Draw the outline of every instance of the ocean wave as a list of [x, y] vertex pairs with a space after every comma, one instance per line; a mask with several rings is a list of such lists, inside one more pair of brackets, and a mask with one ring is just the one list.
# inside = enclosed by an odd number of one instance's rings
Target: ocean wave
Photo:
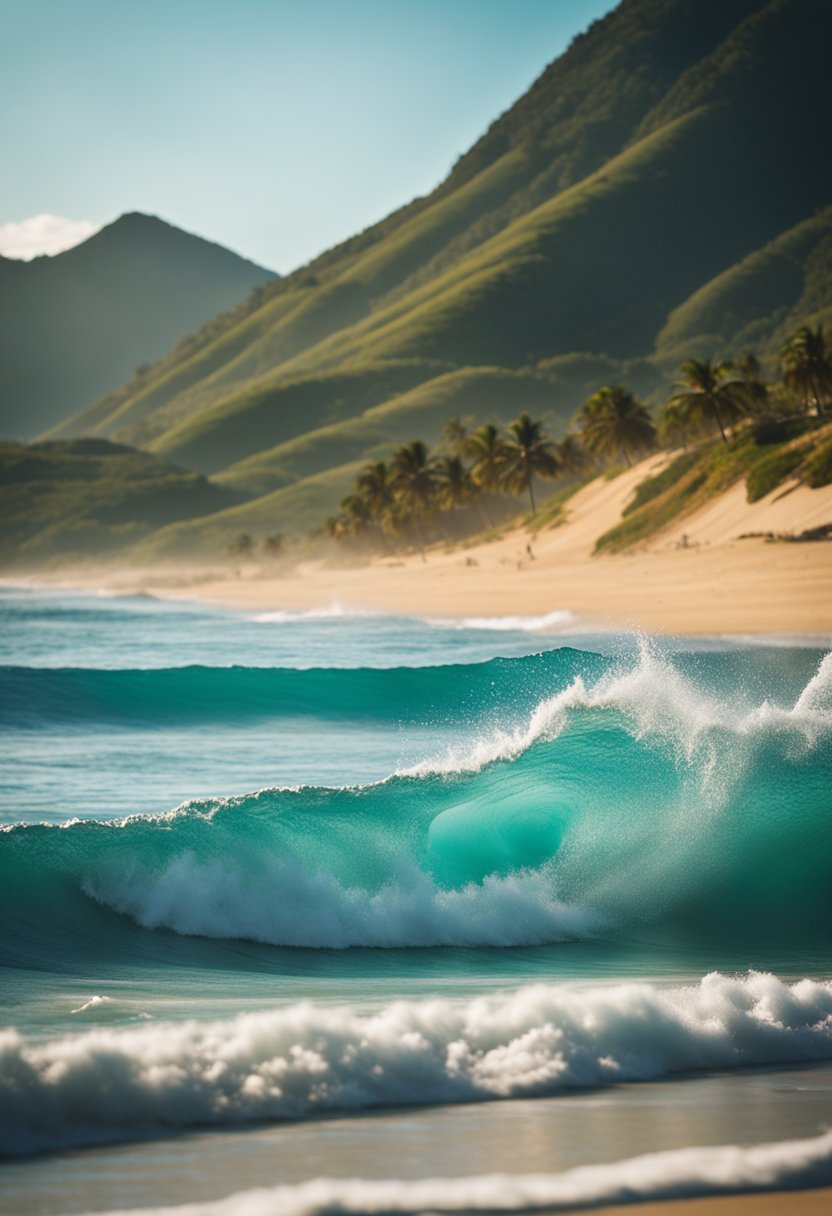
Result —
[[580, 672], [589, 681], [609, 667], [609, 661], [591, 653], [563, 648], [537, 655], [437, 667], [369, 668], [184, 667], [124, 669], [0, 667], [0, 723], [13, 727], [41, 728], [62, 721], [74, 726], [92, 722], [106, 726], [130, 724], [163, 728], [173, 723], [187, 725], [208, 721], [241, 722], [267, 718], [315, 716], [328, 719], [407, 721], [471, 719], [498, 711], [516, 717], [528, 712], [551, 688], [571, 681]]
[[689, 762], [701, 748], [718, 749], [726, 737], [747, 738], [788, 731], [811, 746], [832, 732], [832, 654], [824, 655], [818, 669], [791, 707], [766, 702], [746, 708], [697, 687], [643, 639], [638, 663], [623, 673], [617, 665], [610, 664], [606, 673], [589, 684], [581, 673], [555, 694], [540, 701], [526, 721], [513, 730], [496, 728], [466, 744], [451, 747], [442, 755], [428, 759], [403, 771], [409, 775], [476, 771], [493, 762], [517, 758], [542, 740], [552, 740], [563, 732], [569, 715], [582, 711], [612, 711], [624, 717], [634, 738], [659, 740], [676, 748]]
[[[470, 704], [479, 704], [500, 672], [509, 671], [510, 701], [517, 710], [517, 673], [528, 675], [526, 696], [555, 671], [560, 687], [514, 728], [481, 724], [471, 743], [383, 781], [359, 787], [274, 789], [234, 798], [197, 800], [164, 815], [56, 826], [23, 824], [0, 832], [0, 956], [7, 959], [61, 956], [66, 941], [76, 953], [92, 932], [100, 942], [118, 936], [112, 923], [97, 928], [96, 915], [114, 911], [145, 929], [164, 928], [179, 934], [307, 947], [536, 945], [600, 934], [624, 935], [647, 925], [710, 938], [733, 933], [745, 942], [793, 934], [827, 934], [832, 907], [829, 773], [832, 765], [832, 659], [828, 655], [791, 705], [745, 705], [704, 691], [647, 649], [634, 669], [609, 669], [592, 683], [579, 672], [585, 656], [563, 651], [518, 668], [485, 664], [468, 685]], [[380, 704], [394, 685], [374, 673]], [[414, 687], [433, 688], [431, 675], [413, 671]]]
[[805, 979], [790, 985], [767, 973], [735, 978], [713, 973], [694, 986], [665, 988], [641, 982], [580, 989], [540, 985], [461, 1002], [435, 999], [395, 1002], [363, 1017], [355, 1008], [302, 1004], [217, 1022], [149, 1023], [131, 1029], [98, 1027], [47, 1041], [11, 1030], [0, 1033], [0, 1151], [9, 1155], [158, 1134], [171, 1129], [309, 1117], [320, 1113], [390, 1106], [532, 1097], [665, 1077], [677, 1072], [832, 1059], [832, 983]]
[[558, 1174], [497, 1174], [445, 1179], [405, 1180], [317, 1179], [299, 1184], [248, 1190], [217, 1201], [106, 1213], [101, 1216], [359, 1216], [390, 1214], [500, 1212], [522, 1213], [588, 1210], [602, 1206], [770, 1191], [789, 1191], [832, 1185], [832, 1131], [811, 1138], [747, 1146], [735, 1145], [687, 1148], [657, 1152], [615, 1162], [577, 1167]]

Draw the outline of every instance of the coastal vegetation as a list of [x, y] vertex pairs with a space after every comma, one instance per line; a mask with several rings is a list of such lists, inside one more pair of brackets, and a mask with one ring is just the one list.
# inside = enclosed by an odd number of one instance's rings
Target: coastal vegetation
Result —
[[483, 518], [466, 509], [480, 501], [487, 524], [493, 529], [496, 506], [501, 519], [507, 519], [506, 499], [528, 497], [530, 512], [524, 521], [535, 530], [541, 528], [534, 484], [561, 481], [564, 485], [546, 516], [550, 525], [559, 522], [568, 496], [589, 476], [641, 457], [663, 443], [670, 449], [682, 442], [687, 450], [638, 486], [620, 524], [598, 539], [597, 551], [618, 551], [651, 536], [684, 511], [692, 509], [745, 476], [748, 502], [758, 501], [792, 476], [816, 486], [830, 481], [829, 440], [817, 447], [813, 441], [832, 402], [832, 351], [828, 350], [822, 326], [803, 326], [790, 335], [780, 352], [780, 379], [768, 382], [758, 357], [749, 353], [735, 360], [693, 359], [681, 363], [678, 384], [660, 409], [657, 423], [644, 403], [624, 385], [604, 385], [589, 396], [573, 419], [574, 428], [557, 442], [547, 434], [543, 421], [524, 413], [503, 431], [492, 421], [470, 430], [469, 420], [451, 417], [434, 452], [422, 439], [397, 447], [389, 462], [379, 460], [360, 469], [353, 490], [342, 500], [340, 513], [327, 519], [322, 532], [330, 538], [354, 542], [419, 543], [482, 530]]
[[[744, 478], [748, 502], [761, 500], [788, 481], [816, 488], [832, 482], [832, 354], [823, 326], [804, 325], [785, 337], [775, 365], [749, 353], [731, 360], [708, 357], [683, 361], [664, 403], [650, 406], [624, 383], [603, 384], [588, 393], [564, 430], [557, 402], [543, 414], [524, 409], [507, 424], [470, 413], [447, 415], [437, 440], [413, 436], [387, 450], [376, 444], [372, 460], [350, 462], [252, 500], [243, 489], [244, 481], [189, 471], [156, 454], [98, 439], [0, 444], [1, 560], [25, 565], [70, 556], [136, 555], [136, 560], [156, 560], [157, 536], [192, 535], [193, 520], [202, 518], [213, 530], [197, 551], [209, 560], [282, 563], [332, 542], [358, 557], [465, 541], [522, 523], [532, 535], [566, 520], [572, 494], [594, 476], [612, 477], [651, 452], [668, 451], [669, 462], [638, 484], [619, 522], [597, 540], [597, 552], [617, 552], [644, 541]], [[281, 527], [282, 513], [268, 508], [280, 496], [292, 499], [296, 516], [309, 520], [305, 538]], [[419, 391], [409, 419], [436, 418]], [[319, 503], [341, 499], [339, 511], [323, 518]], [[461, 400], [454, 385], [441, 402]]]
[[[814, 456], [828, 445], [829, 424], [816, 416], [782, 420], [779, 428], [768, 424], [756, 425], [752, 419], [740, 426], [724, 443], [720, 440], [702, 442], [695, 452], [680, 456], [660, 472], [641, 483], [618, 524], [597, 539], [595, 552], [619, 552], [651, 538], [672, 522], [692, 512], [739, 481], [745, 479], [747, 501], [754, 502], [775, 490], [790, 478], [812, 485], [810, 470]], [[832, 480], [832, 468], [825, 481], [817, 480], [813, 489]], [[818, 434], [825, 440], [818, 445]]]

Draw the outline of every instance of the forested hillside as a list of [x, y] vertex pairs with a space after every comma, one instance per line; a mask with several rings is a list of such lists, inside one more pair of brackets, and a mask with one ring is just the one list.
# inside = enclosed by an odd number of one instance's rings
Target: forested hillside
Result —
[[438, 189], [280, 281], [270, 283], [244, 306], [219, 317], [152, 366], [53, 431], [54, 436], [92, 434], [147, 448], [251, 497], [250, 503], [158, 533], [143, 548], [155, 557], [212, 548], [240, 529], [302, 533], [333, 509], [360, 462], [388, 454], [392, 446], [418, 435], [433, 442], [450, 415], [469, 413], [504, 421], [524, 409], [546, 414], [550, 431], [562, 433], [577, 405], [602, 384], [622, 381], [649, 400], [659, 401], [687, 356], [774, 352], [789, 329], [832, 316], [832, 168], [821, 134], [832, 108], [828, 47], [832, 42], [832, 6], [809, 0], [626, 0], [578, 39], [457, 163]]

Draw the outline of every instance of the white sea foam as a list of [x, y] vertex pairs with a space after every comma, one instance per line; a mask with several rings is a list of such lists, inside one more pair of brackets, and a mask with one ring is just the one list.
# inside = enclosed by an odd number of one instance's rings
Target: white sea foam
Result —
[[78, 1007], [71, 1010], [71, 1014], [78, 1014], [101, 1009], [105, 1005], [113, 1003], [113, 998], [96, 994]]
[[768, 732], [786, 731], [810, 746], [832, 733], [832, 653], [823, 657], [817, 672], [792, 707], [765, 703], [746, 709], [696, 689], [667, 659], [656, 653], [645, 639], [641, 644], [639, 662], [626, 672], [614, 671], [589, 688], [581, 676], [553, 696], [540, 702], [523, 725], [510, 731], [499, 727], [470, 742], [448, 748], [445, 752], [401, 771], [401, 775], [420, 776], [476, 771], [495, 761], [514, 759], [542, 740], [552, 740], [562, 733], [572, 712], [583, 710], [615, 711], [622, 715], [635, 738], [653, 737], [656, 741], [664, 740], [690, 761], [704, 743], [707, 747], [715, 731], [739, 738], [756, 738]]
[[[557, 1174], [498, 1174], [458, 1178], [405, 1180], [317, 1179], [297, 1185], [245, 1191], [217, 1201], [129, 1212], [129, 1216], [354, 1216], [399, 1213], [531, 1212], [588, 1209], [609, 1205], [706, 1196], [825, 1186], [832, 1183], [832, 1131], [809, 1139], [745, 1146], [696, 1147], [654, 1153], [610, 1163], [579, 1167]], [[126, 1212], [108, 1216], [128, 1216]]]
[[540, 985], [462, 1002], [444, 1000], [398, 1001], [364, 1017], [352, 1008], [302, 1004], [217, 1022], [154, 1023], [128, 1029], [100, 1027], [46, 1041], [10, 1030], [0, 1034], [0, 1151], [9, 1154], [144, 1135], [168, 1128], [309, 1116], [319, 1112], [406, 1104], [439, 1103], [535, 1096], [666, 1076], [674, 1072], [832, 1058], [832, 983], [805, 979], [790, 985], [771, 975], [753, 973], [743, 979], [711, 974], [694, 986], [667, 989], [641, 982], [588, 988]]
[[588, 937], [601, 928], [599, 919], [587, 912], [561, 904], [553, 897], [551, 877], [546, 870], [522, 871], [503, 877], [492, 875], [458, 889], [439, 888], [427, 874], [413, 866], [401, 866], [395, 878], [377, 892], [344, 886], [331, 874], [290, 861], [271, 861], [253, 884], [249, 873], [229, 856], [202, 862], [187, 850], [175, 858], [161, 874], [108, 872], [85, 881], [84, 890], [92, 897], [150, 929], [165, 927], [183, 935], [252, 940], [282, 946], [340, 949], [356, 946], [377, 947], [491, 946], [537, 945]]
[[[407, 621], [415, 621], [432, 626], [456, 630], [470, 630], [494, 632], [555, 632], [574, 625], [577, 619], [570, 610], [557, 610], [541, 615], [521, 615], [482, 617], [453, 617], [405, 615], [398, 618]], [[329, 620], [333, 619], [394, 618], [378, 610], [333, 601], [330, 605], [304, 610], [275, 610], [256, 613], [253, 617], [256, 622], [279, 624]]]
[[575, 625], [577, 618], [570, 610], [556, 610], [540, 615], [518, 615], [483, 617], [448, 618], [444, 617], [427, 617], [427, 623], [453, 629], [498, 632], [537, 632], [556, 631]]
[[377, 617], [382, 614], [370, 609], [344, 605], [337, 600], [329, 605], [305, 610], [281, 610], [267, 611], [254, 614], [253, 620], [259, 623], [275, 624], [298, 623], [314, 621], [322, 621], [334, 619], [356, 619]]

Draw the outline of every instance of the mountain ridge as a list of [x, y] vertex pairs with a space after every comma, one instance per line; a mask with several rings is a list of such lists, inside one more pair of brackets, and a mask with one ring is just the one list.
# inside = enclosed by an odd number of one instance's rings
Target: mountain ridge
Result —
[[0, 261], [0, 432], [9, 437], [30, 437], [58, 423], [139, 365], [147, 365], [185, 333], [273, 278], [273, 273], [202, 237], [187, 232], [155, 216], [130, 211], [61, 254], [24, 261], [5, 258]]
[[[716, 6], [693, 0], [625, 0], [576, 40], [456, 163], [438, 187], [208, 323], [147, 370], [50, 432], [57, 437], [89, 433], [145, 447], [160, 457], [198, 470], [255, 498], [231, 509], [234, 529], [303, 532], [332, 510], [349, 468], [419, 434], [431, 443], [452, 411], [505, 422], [528, 404], [559, 434], [580, 402], [602, 383], [621, 381], [659, 401], [684, 356], [737, 354], [740, 340], [764, 355], [774, 350], [786, 324], [832, 316], [832, 275], [827, 275], [826, 212], [832, 200], [832, 167], [824, 155], [817, 116], [832, 114], [832, 81], [825, 65], [825, 48], [832, 39], [832, 9], [804, 0], [728, 0]], [[220, 517], [179, 523], [158, 537], [157, 552], [168, 556], [210, 534], [212, 547], [224, 526]], [[791, 275], [768, 273], [772, 255], [781, 269], [791, 257]], [[749, 278], [767, 290], [738, 290]]]

